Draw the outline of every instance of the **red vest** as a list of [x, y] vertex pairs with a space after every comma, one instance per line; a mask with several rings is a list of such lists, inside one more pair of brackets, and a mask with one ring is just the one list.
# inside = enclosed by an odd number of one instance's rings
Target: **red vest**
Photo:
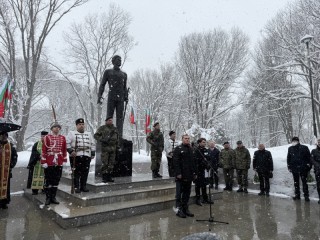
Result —
[[47, 163], [49, 167], [50, 166], [56, 166], [54, 165], [62, 166], [63, 162], [67, 162], [67, 155], [66, 140], [64, 136], [60, 135], [54, 135], [50, 134], [45, 136], [43, 141], [42, 148], [42, 155], [41, 164]]

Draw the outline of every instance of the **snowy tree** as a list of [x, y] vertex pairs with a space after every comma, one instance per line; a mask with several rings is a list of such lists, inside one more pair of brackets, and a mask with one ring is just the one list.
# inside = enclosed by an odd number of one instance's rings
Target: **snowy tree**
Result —
[[[3, 63], [16, 83], [21, 81], [25, 87], [26, 91], [26, 98], [23, 104], [22, 109], [18, 109], [19, 104], [16, 102], [21, 101], [16, 94], [16, 85], [13, 86], [14, 95], [13, 98], [13, 112], [11, 118], [12, 120], [21, 124], [23, 128], [16, 134], [17, 146], [18, 151], [24, 149], [24, 139], [30, 116], [30, 110], [34, 94], [35, 87], [37, 80], [37, 73], [40, 61], [42, 61], [44, 45], [47, 37], [58, 22], [69, 12], [74, 8], [87, 2], [87, 0], [52, 0], [48, 1], [20, 0], [7, 0], [0, 2], [0, 23], [1, 31], [7, 33], [0, 39], [7, 44], [1, 46], [1, 52], [6, 54], [2, 54], [1, 58]], [[22, 78], [15, 77], [15, 64], [17, 55], [21, 55], [23, 59], [25, 74]]]
[[235, 82], [241, 75], [247, 64], [248, 52], [248, 38], [243, 32], [235, 28], [229, 33], [220, 29], [215, 29], [206, 33], [195, 33], [182, 37], [179, 44], [179, 48], [176, 61], [180, 75], [186, 85], [188, 97], [188, 110], [190, 114], [190, 119], [189, 123], [196, 122], [203, 128], [207, 128], [213, 125], [215, 121], [223, 116], [231, 110], [235, 108], [239, 103], [230, 101], [230, 93]]

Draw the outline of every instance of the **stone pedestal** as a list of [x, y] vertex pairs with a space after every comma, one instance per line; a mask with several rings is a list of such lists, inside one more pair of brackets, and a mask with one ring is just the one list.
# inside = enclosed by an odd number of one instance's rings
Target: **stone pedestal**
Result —
[[[125, 139], [124, 138], [121, 142], [121, 151], [117, 153], [116, 158], [116, 162], [114, 166], [113, 178], [114, 177], [121, 177], [132, 176], [132, 147], [133, 145], [132, 141], [129, 141]], [[101, 164], [102, 166], [101, 157], [101, 144], [97, 142], [96, 149], [96, 159], [95, 172], [95, 176], [100, 177], [101, 177]]]

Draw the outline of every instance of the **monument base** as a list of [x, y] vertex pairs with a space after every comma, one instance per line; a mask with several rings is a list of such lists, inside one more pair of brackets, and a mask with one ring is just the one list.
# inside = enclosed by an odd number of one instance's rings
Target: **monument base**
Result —
[[[132, 176], [132, 153], [133, 145], [132, 141], [129, 141], [125, 139], [122, 139], [120, 145], [121, 151], [117, 151], [116, 156], [116, 162], [114, 166], [114, 170], [112, 176], [115, 177], [121, 177]], [[97, 177], [101, 177], [101, 168], [102, 164], [101, 159], [101, 144], [97, 142], [96, 149], [96, 155], [95, 176]]]

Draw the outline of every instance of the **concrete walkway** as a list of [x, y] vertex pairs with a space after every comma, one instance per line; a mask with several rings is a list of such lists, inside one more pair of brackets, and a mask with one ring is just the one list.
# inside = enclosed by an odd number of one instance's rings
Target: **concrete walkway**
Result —
[[268, 197], [260, 197], [252, 194], [234, 193], [223, 192], [223, 200], [216, 201], [212, 208], [215, 220], [230, 222], [228, 225], [203, 222], [197, 222], [196, 219], [209, 219], [209, 204], [201, 207], [194, 205], [190, 206], [190, 210], [197, 215], [193, 218], [181, 219], [175, 216], [173, 210], [167, 210], [138, 216], [116, 221], [102, 223], [100, 224], [65, 230], [61, 228], [44, 214], [41, 214], [47, 210], [37, 208], [30, 202], [21, 196], [16, 196], [12, 197], [12, 201], [7, 210], [0, 209], [0, 239], [13, 240], [29, 239], [36, 240], [80, 239], [87, 240], [97, 239], [132, 240], [158, 239], [171, 240], [179, 239], [192, 233], [207, 232], [210, 228], [212, 233], [217, 233], [223, 239], [234, 240], [239, 239], [243, 240], [258, 239], [283, 240], [296, 239], [319, 240], [320, 232], [320, 205], [315, 201], [307, 203], [303, 200], [296, 202], [288, 198], [286, 199], [272, 196]]

